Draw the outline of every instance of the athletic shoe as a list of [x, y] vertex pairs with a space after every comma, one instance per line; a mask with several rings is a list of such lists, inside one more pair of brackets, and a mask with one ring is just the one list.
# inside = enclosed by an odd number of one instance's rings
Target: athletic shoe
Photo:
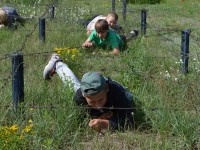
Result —
[[60, 57], [59, 58], [58, 54], [54, 53], [54, 55], [53, 53], [48, 63], [45, 67], [43, 73], [43, 78], [46, 80], [50, 80], [51, 78], [55, 73], [56, 67], [56, 63], [60, 61], [62, 61]]
[[130, 32], [133, 36], [138, 36], [139, 31], [138, 30], [134, 30]]
[[137, 31], [139, 30], [135, 30], [131, 31], [126, 37], [126, 40], [129, 40], [134, 38], [137, 37], [139, 32]]

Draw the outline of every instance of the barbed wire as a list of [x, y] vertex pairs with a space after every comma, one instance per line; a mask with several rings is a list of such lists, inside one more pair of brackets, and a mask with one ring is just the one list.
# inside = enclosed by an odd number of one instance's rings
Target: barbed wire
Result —
[[[72, 30], [67, 29], [69, 30], [63, 29], [58, 30], [60, 29], [47, 29], [44, 31], [49, 32], [61, 32], [65, 31], [76, 32], [83, 31], [83, 29], [81, 29], [79, 30], [80, 29]], [[30, 31], [32, 30], [27, 30], [20, 29], [20, 30], [17, 31]], [[38, 24], [38, 23], [37, 22], [37, 24]]]
[[[169, 34], [179, 32], [183, 31], [182, 30], [178, 28], [160, 28], [154, 27], [155, 29], [154, 30], [150, 30], [152, 28], [148, 28], [150, 31], [162, 32], [166, 32], [162, 34]], [[60, 29], [62, 30], [56, 29], [47, 29], [44, 31], [50, 31], [48, 32], [55, 31], [71, 31], [71, 32], [75, 31], [79, 31], [80, 30], [69, 28], [67, 29]], [[27, 29], [18, 29], [20, 30], [16, 30], [19, 31], [31, 31]], [[83, 26], [82, 27], [80, 23], [80, 27], [86, 28]], [[158, 35], [160, 34], [155, 34], [155, 36]], [[79, 23], [77, 20], [77, 25]], [[83, 31], [81, 28], [80, 31]], [[57, 19], [55, 18], [54, 18], [55, 20]], [[51, 21], [52, 23], [52, 20]]]
[[[44, 55], [46, 56], [48, 54], [57, 53], [56, 49], [51, 51], [36, 52], [34, 53], [35, 52], [31, 53], [24, 53], [21, 55], [25, 56], [29, 56]], [[109, 52], [101, 55], [101, 52], [100, 55], [87, 55], [87, 54], [84, 56], [81, 57], [89, 58], [93, 58], [94, 56], [97, 57], [111, 57], [115, 58], [116, 56], [116, 58], [120, 57], [124, 57], [124, 55], [114, 56], [109, 54]], [[160, 59], [171, 58], [171, 56], [147, 56], [143, 57], [139, 56], [134, 56], [131, 58], [150, 58], [154, 59], [156, 58]], [[173, 54], [177, 54], [177, 56], [180, 56], [180, 54], [185, 54], [183, 55], [190, 57], [188, 56], [193, 56], [200, 55], [199, 53], [193, 54], [181, 52], [173, 52]], [[6, 58], [12, 58], [12, 54], [10, 53], [4, 55], [7, 55]], [[70, 47], [69, 49], [77, 48], [81, 48], [82, 50], [81, 46], [76, 46], [74, 47]], [[61, 51], [66, 51], [64, 50], [58, 50]]]
[[[23, 56], [30, 56], [41, 55], [45, 55], [46, 57], [46, 54], [50, 54], [58, 52], [56, 51], [52, 50], [54, 51], [39, 52], [31, 53], [23, 53]], [[116, 57], [116, 58], [121, 57], [125, 57], [121, 55], [120, 57], [120, 55], [118, 56], [113, 56], [108, 53], [105, 54], [95, 55], [90, 56], [92, 55], [87, 55], [87, 54], [84, 56], [81, 57], [88, 58], [93, 58], [94, 56], [97, 57], [101, 57], [99, 58], [104, 57], [111, 57], [115, 58]], [[157, 59], [171, 58], [171, 56], [152, 56], [146, 57], [148, 56], [143, 57], [139, 56], [134, 56], [131, 58], [159, 58]], [[12, 57], [10, 54], [10, 59]]]
[[[168, 28], [160, 28], [162, 29], [158, 29], [157, 32], [164, 30], [168, 31], [168, 30], [171, 32], [160, 33], [149, 35], [144, 35], [144, 37], [158, 36], [162, 37], [167, 40], [172, 42], [174, 41], [169, 38], [163, 36], [169, 34], [170, 34], [178, 32], [180, 32], [180, 30], [175, 28], [176, 29]], [[35, 55], [39, 55], [56, 52], [57, 51], [46, 51], [48, 52], [44, 52], [28, 53], [23, 55], [25, 56], [30, 55], [28, 56]], [[8, 59], [7, 58], [11, 55], [9, 54], [4, 54], [3, 53], [4, 57], [0, 58], [0, 60]], [[162, 56], [157, 57], [159, 56], [152, 56], [150, 57], [145, 57], [148, 58], [167, 58], [166, 56], [162, 57]], [[26, 44], [27, 38], [23, 43], [21, 48], [22, 50], [25, 46], [25, 42]], [[35, 26], [34, 30], [30, 30], [33, 31], [28, 35], [31, 35], [35, 30], [35, 29], [37, 26], [37, 25]], [[75, 48], [81, 48], [81, 46], [75, 46], [77, 47], [72, 47]], [[186, 55], [190, 56], [189, 55], [191, 56], [191, 54], [186, 54]], [[198, 42], [198, 39], [194, 40]], [[177, 55], [180, 55], [180, 53], [177, 53]], [[138, 57], [133, 57], [136, 58], [140, 58]], [[57, 31], [59, 31], [58, 29]], [[27, 36], [29, 37], [31, 36]], [[168, 57], [170, 57], [169, 55]]]
[[[105, 110], [133, 110], [131, 111], [138, 110], [145, 110], [156, 111], [160, 110], [177, 111], [200, 111], [200, 109], [196, 108], [175, 108], [169, 107], [171, 108], [159, 107], [141, 107], [143, 108], [133, 107], [126, 108], [120, 107], [99, 107], [98, 110], [104, 109]], [[67, 106], [51, 106], [53, 105], [47, 106], [36, 105], [32, 106], [24, 106], [23, 104], [23, 108], [36, 109], [49, 109], [66, 108], [72, 108], [89, 109], [96, 109], [91, 107], [85, 106], [87, 107], [81, 106], [75, 106], [71, 107]], [[0, 108], [3, 109], [9, 108], [13, 106], [12, 104], [10, 105], [0, 105]]]
[[[22, 51], [23, 51], [23, 50], [25, 47], [27, 41], [30, 36], [31, 38], [31, 36], [35, 31], [38, 25], [38, 23], [34, 25], [33, 30], [29, 32], [26, 36], [24, 41], [23, 41], [20, 49], [18, 50]], [[40, 17], [44, 17], [47, 13], [49, 10], [48, 8]]]

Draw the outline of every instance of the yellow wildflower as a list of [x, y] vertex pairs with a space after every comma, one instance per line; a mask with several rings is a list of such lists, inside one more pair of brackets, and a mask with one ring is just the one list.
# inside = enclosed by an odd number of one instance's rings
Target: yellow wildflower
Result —
[[23, 132], [29, 132], [33, 127], [33, 125], [29, 125], [25, 127], [22, 131]]
[[9, 129], [13, 131], [19, 130], [17, 129], [19, 128], [16, 124], [12, 126], [9, 128]]

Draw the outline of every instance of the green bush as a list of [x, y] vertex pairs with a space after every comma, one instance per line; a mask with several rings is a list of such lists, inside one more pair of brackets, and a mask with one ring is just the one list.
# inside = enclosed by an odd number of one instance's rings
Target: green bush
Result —
[[140, 4], [155, 4], [160, 3], [166, 1], [164, 0], [127, 0], [127, 3], [131, 3]]

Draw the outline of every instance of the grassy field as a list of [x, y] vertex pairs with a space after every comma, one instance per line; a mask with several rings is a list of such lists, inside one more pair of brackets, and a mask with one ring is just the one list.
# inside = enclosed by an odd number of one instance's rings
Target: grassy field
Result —
[[[92, 50], [84, 50], [80, 48], [81, 44], [86, 40], [86, 32], [84, 27], [77, 23], [80, 18], [85, 18], [97, 14], [102, 14], [106, 15], [112, 8], [111, 1], [107, 0], [95, 0], [59, 1], [55, 8], [55, 18], [51, 19], [48, 11], [51, 0], [43, 0], [35, 2], [30, 0], [25, 1], [13, 0], [14, 1], [4, 0], [1, 6], [5, 4], [15, 7], [22, 16], [33, 18], [23, 26], [19, 26], [17, 30], [0, 29], [0, 65], [0, 93], [1, 97], [0, 112], [0, 149], [110, 149], [153, 149], [200, 149], [200, 95], [200, 66], [199, 53], [200, 42], [199, 38], [200, 30], [199, 10], [200, 4], [197, 0], [186, 1], [182, 0], [166, 0], [165, 3], [153, 5], [137, 5], [128, 4], [125, 22], [122, 16], [122, 2], [116, 0], [116, 11], [119, 15], [119, 23], [127, 33], [134, 29], [141, 30], [141, 9], [147, 9], [147, 30], [146, 35], [141, 35], [128, 43], [129, 48], [118, 56], [110, 56], [107, 50], [95, 49], [99, 52], [95, 55], [91, 54]], [[141, 105], [139, 112], [143, 111], [146, 115], [144, 120], [136, 119], [137, 128], [123, 132], [106, 132], [104, 136], [93, 131], [87, 126], [89, 118], [82, 118], [82, 112], [81, 108], [77, 108], [72, 101], [73, 93], [70, 89], [64, 86], [59, 77], [55, 75], [51, 81], [44, 81], [42, 76], [43, 70], [48, 61], [49, 55], [57, 48], [70, 48], [79, 48], [81, 56], [76, 57], [75, 61], [68, 62], [75, 74], [80, 78], [86, 71], [97, 71], [102, 73], [121, 83], [132, 91]], [[16, 111], [13, 106], [12, 91], [12, 73], [11, 54], [19, 51], [23, 53], [24, 57], [24, 91], [25, 95], [24, 102], [22, 109], [24, 113], [22, 114], [20, 110]], [[189, 56], [189, 73], [185, 76], [180, 70], [181, 62], [180, 58], [181, 46], [181, 30], [191, 29], [190, 39]], [[39, 39], [39, 34], [38, 21], [41, 16], [46, 18], [46, 39], [44, 43]]]

